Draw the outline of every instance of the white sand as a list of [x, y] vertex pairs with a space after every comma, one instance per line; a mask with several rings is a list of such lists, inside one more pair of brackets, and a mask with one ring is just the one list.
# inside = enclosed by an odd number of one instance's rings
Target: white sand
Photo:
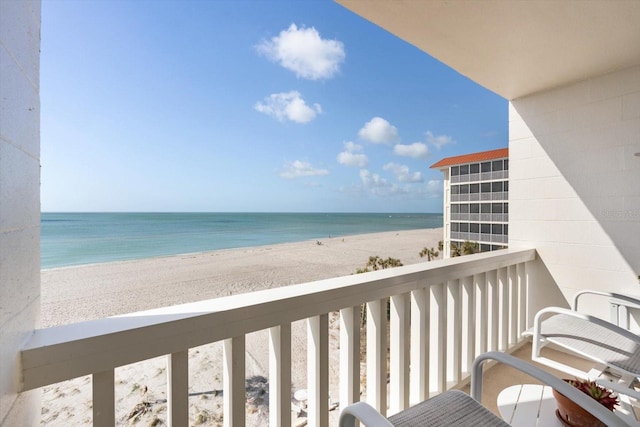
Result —
[[[398, 258], [406, 265], [426, 261], [418, 256], [423, 247], [435, 247], [442, 238], [442, 229], [433, 229], [391, 232], [322, 239], [320, 245], [315, 241], [309, 241], [148, 259], [45, 270], [42, 274], [42, 327], [78, 322], [159, 307], [352, 274], [358, 268], [363, 268], [370, 255]], [[166, 425], [166, 358], [162, 357], [116, 369], [116, 417], [118, 425]], [[216, 343], [189, 350], [190, 388], [190, 425], [221, 425], [222, 407], [221, 344]], [[44, 388], [42, 425], [53, 426], [91, 425], [91, 377], [84, 377]], [[268, 348], [266, 331], [260, 331], [246, 337], [246, 371], [248, 392], [247, 425], [266, 425], [268, 414]], [[293, 391], [306, 387], [306, 331], [304, 322], [296, 322], [292, 329], [292, 373]], [[337, 339], [330, 339], [330, 398], [333, 403], [338, 401], [338, 370]], [[295, 424], [304, 425], [304, 413], [292, 414]], [[333, 338], [337, 337], [337, 320], [335, 316], [330, 319]], [[337, 419], [337, 410], [332, 412], [332, 420]], [[131, 416], [137, 410], [139, 417]]]

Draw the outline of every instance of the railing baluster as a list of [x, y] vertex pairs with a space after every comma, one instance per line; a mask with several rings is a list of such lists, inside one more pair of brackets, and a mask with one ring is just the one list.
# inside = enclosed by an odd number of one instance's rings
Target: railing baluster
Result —
[[518, 327], [518, 298], [517, 275], [517, 265], [510, 265], [508, 268], [508, 281], [510, 293], [509, 310], [509, 346], [516, 344], [519, 340]]
[[245, 353], [245, 335], [231, 338], [223, 340], [223, 425], [226, 427], [244, 427], [246, 422], [245, 409], [246, 404]]
[[115, 426], [115, 403], [114, 380], [114, 369], [92, 374], [93, 406], [93, 426]]
[[189, 418], [188, 385], [188, 350], [178, 352], [168, 355], [167, 360], [167, 412], [168, 410], [167, 418], [169, 426], [184, 426], [188, 425]]
[[367, 348], [366, 362], [367, 367], [366, 386], [366, 394], [367, 402], [385, 416], [387, 406], [386, 401], [387, 394], [386, 379], [386, 354], [387, 350], [386, 341], [386, 305], [387, 299], [368, 302], [366, 305], [367, 309], [366, 349]]
[[474, 275], [474, 285], [476, 292], [476, 316], [478, 326], [476, 329], [476, 352], [475, 357], [486, 352], [487, 351], [488, 337], [488, 299], [487, 288], [486, 273], [481, 273], [483, 274]]
[[499, 323], [499, 350], [504, 351], [508, 349], [509, 316], [509, 312], [510, 290], [508, 284], [508, 279], [507, 268], [501, 268], [497, 271], [497, 275], [499, 290], [499, 304], [500, 310]]
[[291, 323], [269, 328], [269, 416], [270, 426], [285, 427], [291, 426]]
[[308, 373], [307, 377], [308, 385], [308, 422], [311, 427], [323, 427], [328, 426], [328, 398], [329, 400], [328, 379], [328, 314], [319, 315], [307, 319], [308, 329], [308, 356], [307, 365]]
[[445, 284], [447, 303], [447, 316], [446, 343], [448, 360], [447, 375], [447, 385], [446, 389], [458, 383], [461, 377], [461, 351], [462, 329], [460, 290], [460, 280], [449, 281]]
[[493, 270], [486, 273], [489, 305], [489, 326], [488, 328], [489, 336], [488, 351], [498, 351], [499, 313], [499, 288], [497, 280], [497, 270]]
[[430, 292], [426, 289], [422, 288], [411, 291], [411, 325], [410, 332], [411, 336], [410, 353], [410, 365], [411, 369], [410, 384], [410, 404], [413, 405], [425, 400], [429, 397], [429, 356], [430, 302], [429, 298]]
[[461, 360], [462, 362], [461, 369], [464, 375], [470, 375], [472, 364], [475, 358], [475, 340], [476, 336], [475, 325], [475, 321], [476, 311], [474, 285], [472, 276], [466, 276], [462, 281], [461, 291], [462, 293], [461, 303], [462, 325], [462, 339]]
[[445, 284], [441, 283], [430, 287], [432, 307], [431, 316], [431, 322], [434, 332], [430, 340], [430, 353], [435, 356], [430, 362], [431, 378], [430, 393], [437, 394], [446, 390], [447, 355], [446, 353], [447, 301], [445, 293]]
[[360, 385], [360, 333], [361, 311], [360, 306], [344, 308], [340, 310], [340, 409], [344, 408], [349, 405], [359, 401]]
[[526, 263], [519, 263], [517, 266], [518, 283], [519, 305], [519, 310], [518, 333], [520, 336], [528, 327], [528, 320], [527, 305], [528, 297], [527, 280]]
[[397, 295], [391, 297], [391, 307], [390, 320], [391, 324], [390, 337], [391, 342], [390, 349], [390, 414], [394, 414], [408, 407], [409, 403], [409, 360], [410, 352], [409, 321], [409, 294]]

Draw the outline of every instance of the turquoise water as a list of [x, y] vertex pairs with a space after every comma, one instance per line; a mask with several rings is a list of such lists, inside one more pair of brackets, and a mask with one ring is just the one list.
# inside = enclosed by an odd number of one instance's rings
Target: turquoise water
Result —
[[367, 233], [442, 227], [442, 214], [328, 213], [43, 213], [41, 224], [41, 265], [43, 269], [57, 267], [153, 257], [158, 256], [291, 242]]

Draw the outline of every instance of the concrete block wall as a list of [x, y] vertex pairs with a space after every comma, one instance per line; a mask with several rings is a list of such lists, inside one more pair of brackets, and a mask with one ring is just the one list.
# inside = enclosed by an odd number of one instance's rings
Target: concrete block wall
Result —
[[20, 350], [37, 325], [40, 305], [40, 138], [39, 62], [40, 48], [40, 0], [1, 0], [0, 5], [0, 426], [15, 426], [38, 425], [40, 418], [39, 391], [19, 394], [20, 380]]
[[[537, 308], [547, 305], [564, 305], [579, 290], [586, 288], [625, 292], [640, 295], [640, 286], [637, 277], [640, 272], [640, 154], [640, 111], [640, 66], [611, 73], [512, 101], [509, 106], [510, 190], [510, 227], [509, 246], [515, 248], [536, 247], [541, 258], [531, 277], [532, 316]], [[608, 317], [606, 304], [589, 303], [591, 310]]]

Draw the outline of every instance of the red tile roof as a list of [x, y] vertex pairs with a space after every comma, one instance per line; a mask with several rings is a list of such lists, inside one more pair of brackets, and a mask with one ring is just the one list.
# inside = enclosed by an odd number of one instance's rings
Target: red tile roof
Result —
[[508, 157], [508, 148], [499, 149], [462, 155], [445, 158], [433, 164], [430, 168], [443, 168], [455, 165], [479, 162]]

